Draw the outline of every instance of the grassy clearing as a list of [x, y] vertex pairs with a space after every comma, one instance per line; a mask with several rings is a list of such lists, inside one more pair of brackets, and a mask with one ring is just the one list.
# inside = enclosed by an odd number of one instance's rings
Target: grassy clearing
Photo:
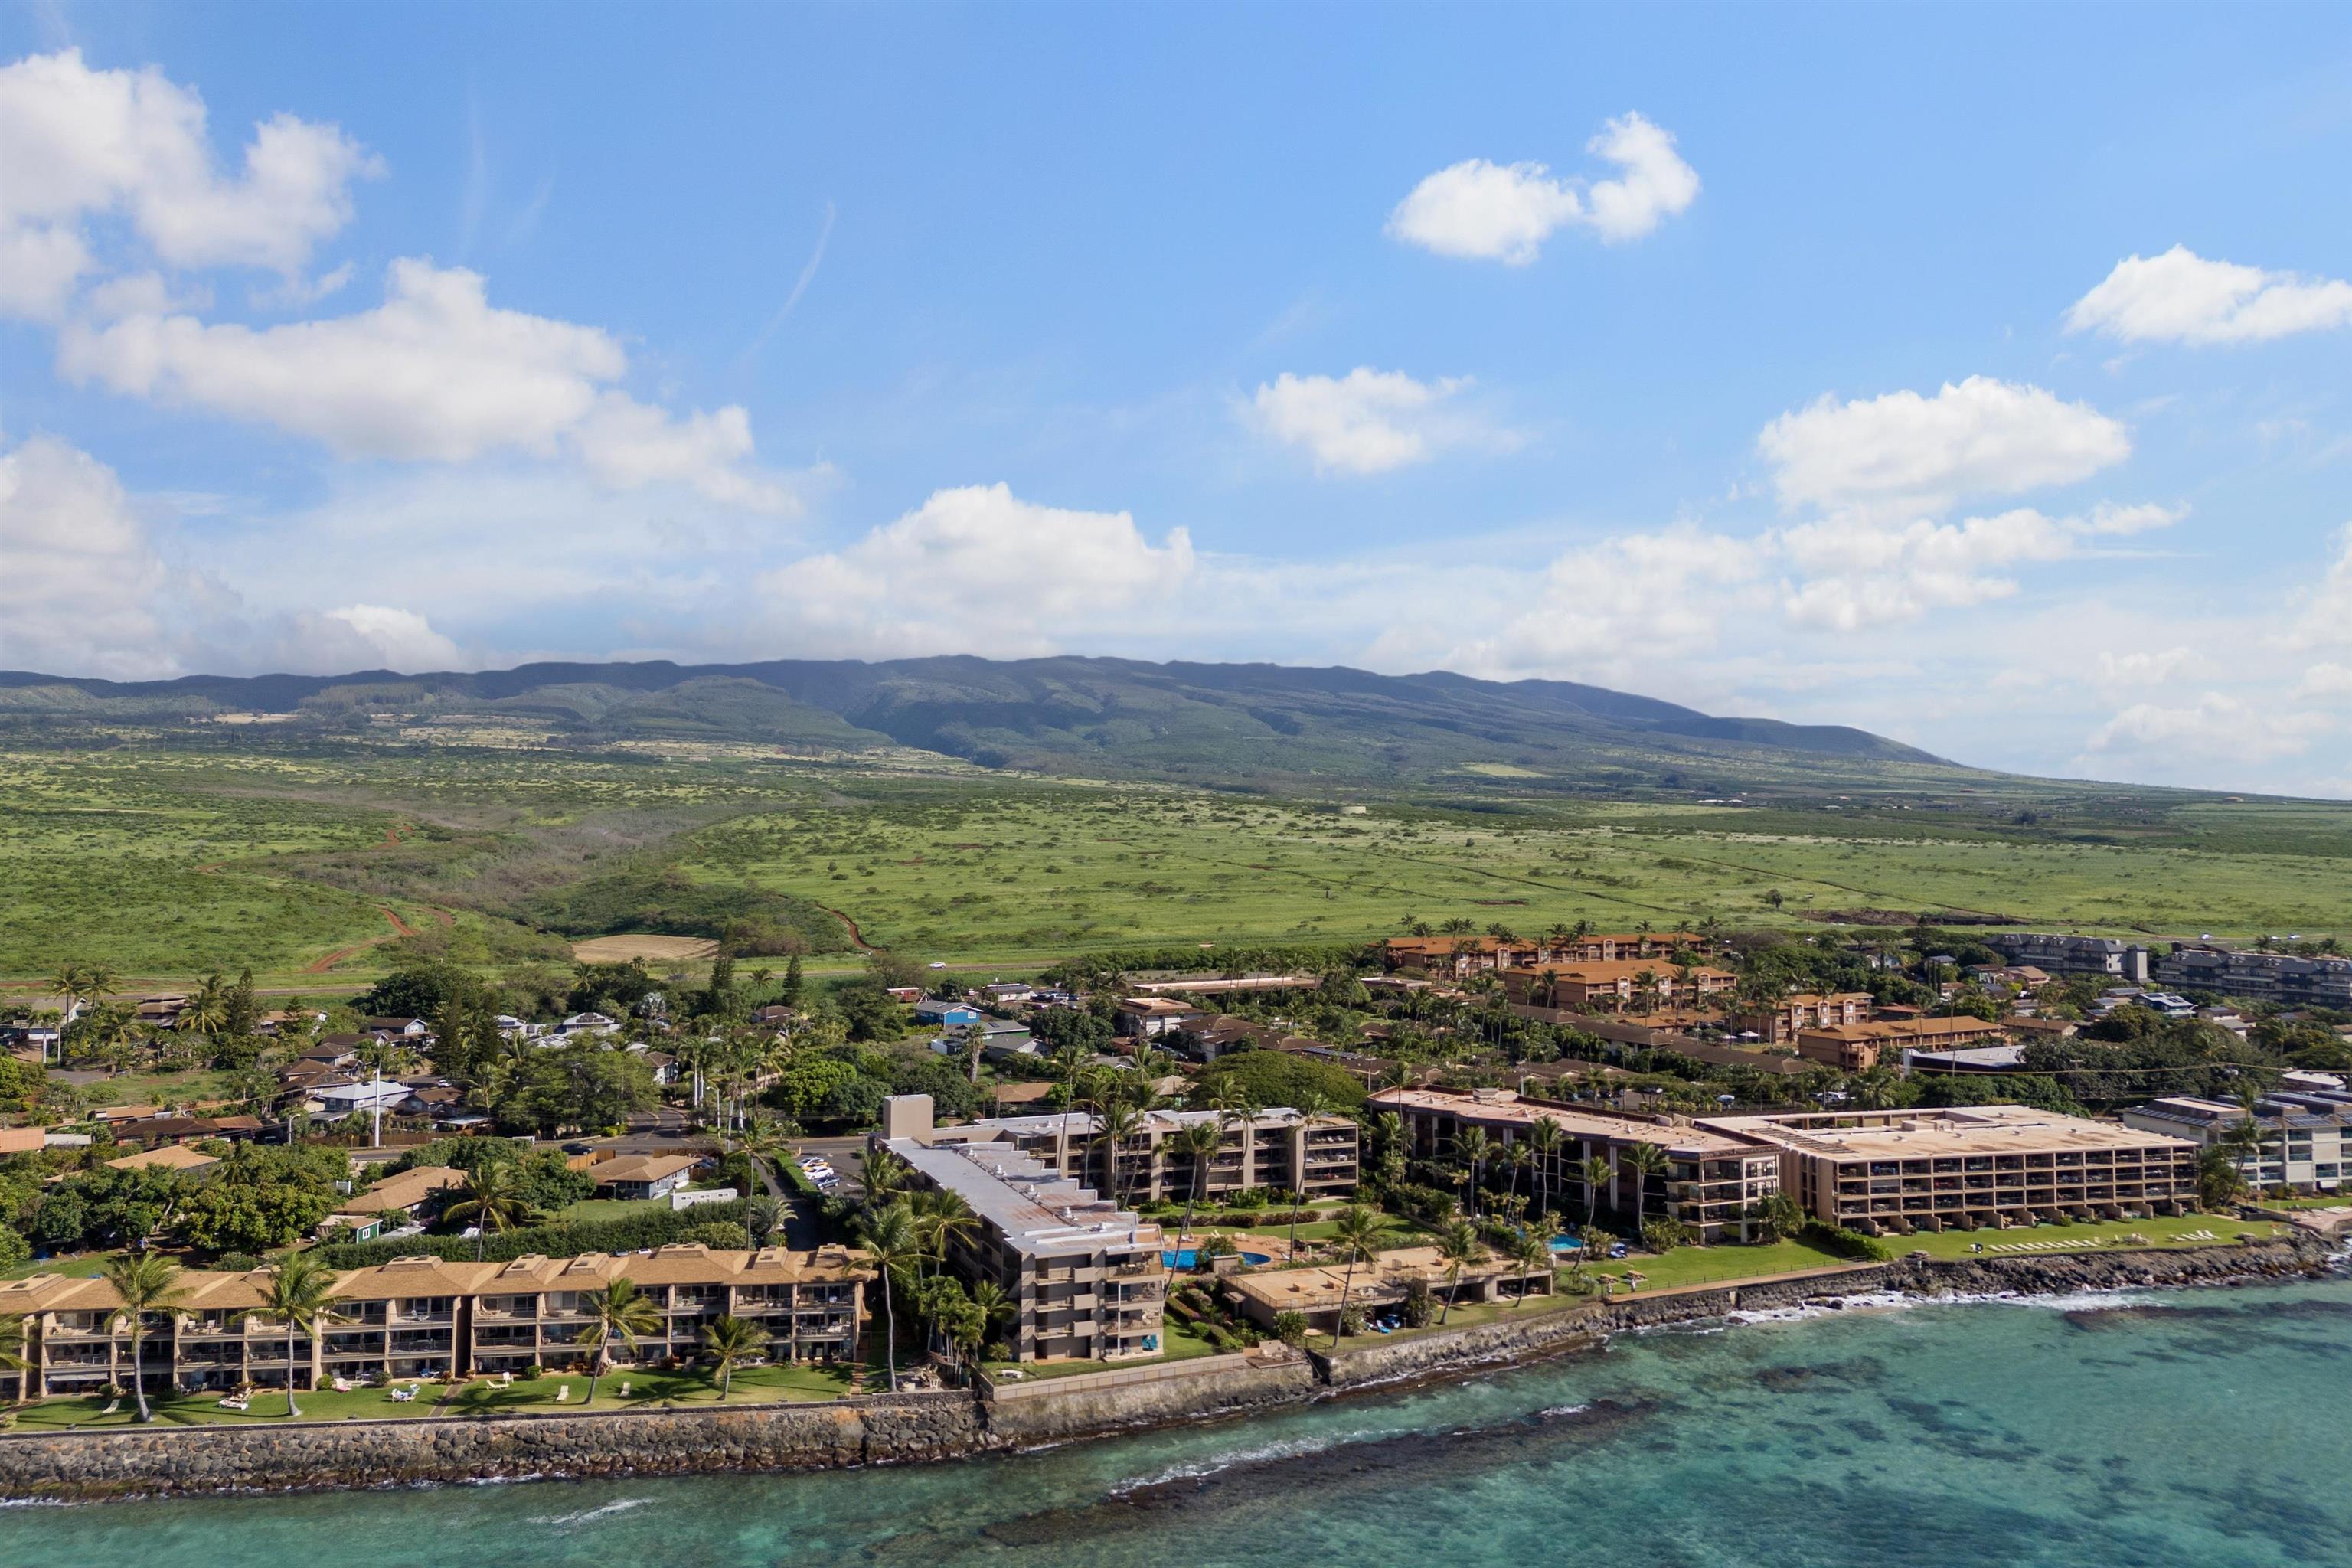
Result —
[[550, 1220], [567, 1223], [597, 1222], [622, 1219], [656, 1211], [667, 1212], [669, 1205], [667, 1199], [635, 1200], [591, 1198], [575, 1203], [547, 1215]]
[[1216, 1347], [1171, 1319], [1162, 1326], [1162, 1351], [1158, 1356], [1106, 1361], [1098, 1360], [1019, 1363], [992, 1362], [982, 1363], [985, 1371], [995, 1377], [1011, 1369], [1022, 1374], [1020, 1381], [1040, 1381], [1096, 1373], [1126, 1371], [1220, 1353]]
[[110, 1259], [121, 1255], [121, 1249], [115, 1249], [29, 1261], [0, 1272], [0, 1279], [23, 1279], [37, 1274], [49, 1274], [70, 1279], [96, 1278]]

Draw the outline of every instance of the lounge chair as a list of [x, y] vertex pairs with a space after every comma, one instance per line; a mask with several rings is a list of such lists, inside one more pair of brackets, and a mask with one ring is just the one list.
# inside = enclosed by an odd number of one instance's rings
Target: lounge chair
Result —
[[569, 1384], [559, 1384], [556, 1394], [556, 1403], [568, 1403], [569, 1390]]

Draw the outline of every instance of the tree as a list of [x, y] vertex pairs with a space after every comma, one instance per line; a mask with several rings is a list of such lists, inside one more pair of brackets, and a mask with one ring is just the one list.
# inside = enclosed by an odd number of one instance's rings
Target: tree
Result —
[[1122, 1145], [1139, 1131], [1143, 1123], [1143, 1113], [1118, 1100], [1112, 1100], [1104, 1105], [1097, 1119], [1098, 1131], [1095, 1141], [1102, 1150], [1109, 1194], [1115, 1205], [1121, 1202], [1125, 1184], [1120, 1152]]
[[721, 1315], [704, 1326], [700, 1337], [703, 1350], [711, 1360], [718, 1381], [719, 1403], [725, 1402], [731, 1388], [731, 1373], [737, 1365], [752, 1355], [765, 1352], [769, 1338], [759, 1323], [730, 1315]]
[[1223, 1142], [1223, 1130], [1219, 1119], [1192, 1123], [1180, 1130], [1171, 1141], [1177, 1152], [1190, 1159], [1192, 1178], [1180, 1235], [1190, 1236], [1194, 1211], [1212, 1162]]
[[745, 1227], [755, 1247], [766, 1247], [771, 1237], [782, 1228], [790, 1211], [788, 1205], [780, 1198], [765, 1193], [752, 1195], [747, 1202], [745, 1209]]
[[121, 1328], [130, 1342], [133, 1365], [133, 1387], [138, 1421], [144, 1425], [153, 1419], [143, 1384], [143, 1344], [150, 1314], [175, 1319], [184, 1313], [188, 1292], [178, 1284], [180, 1267], [156, 1253], [135, 1253], [109, 1258], [100, 1275], [114, 1289], [119, 1304], [107, 1315], [108, 1329]]
[[882, 1285], [886, 1311], [886, 1361], [888, 1388], [894, 1393], [898, 1391], [895, 1360], [895, 1305], [891, 1281], [895, 1271], [912, 1267], [919, 1255], [919, 1244], [910, 1210], [904, 1202], [892, 1202], [863, 1215], [856, 1226], [859, 1243], [874, 1258]]
[[1671, 1165], [1665, 1152], [1654, 1143], [1639, 1142], [1633, 1145], [1618, 1157], [1621, 1167], [1633, 1172], [1635, 1194], [1634, 1215], [1637, 1219], [1645, 1214], [1650, 1177], [1664, 1174]]
[[520, 1190], [520, 1181], [512, 1161], [499, 1160], [482, 1163], [470, 1171], [458, 1191], [458, 1199], [444, 1210], [444, 1219], [452, 1224], [472, 1223], [477, 1228], [477, 1262], [483, 1259], [488, 1236], [493, 1231], [502, 1234], [530, 1218], [530, 1207]]
[[1807, 1217], [1801, 1206], [1789, 1194], [1775, 1192], [1749, 1205], [1745, 1215], [1755, 1240], [1766, 1243], [1776, 1242], [1796, 1235], [1803, 1229]]
[[1455, 1141], [1455, 1157], [1465, 1164], [1467, 1179], [1467, 1207], [1474, 1217], [1478, 1212], [1478, 1188], [1485, 1163], [1496, 1155], [1498, 1146], [1485, 1129], [1474, 1126], [1458, 1135]]
[[1518, 1305], [1524, 1305], [1533, 1278], [1539, 1273], [1549, 1273], [1553, 1267], [1554, 1260], [1548, 1237], [1532, 1230], [1524, 1230], [1517, 1236], [1509, 1248], [1509, 1258], [1520, 1268]]
[[1271, 1327], [1277, 1339], [1295, 1349], [1303, 1348], [1308, 1334], [1308, 1324], [1305, 1314], [1296, 1310], [1286, 1310], [1276, 1314]]
[[1587, 1213], [1586, 1221], [1588, 1227], [1594, 1223], [1602, 1190], [1611, 1182], [1613, 1173], [1610, 1161], [1604, 1156], [1597, 1154], [1584, 1157], [1578, 1167], [1585, 1187]]
[[297, 1403], [296, 1347], [298, 1336], [306, 1335], [315, 1340], [323, 1326], [341, 1317], [332, 1307], [337, 1275], [311, 1251], [290, 1251], [272, 1265], [267, 1282], [261, 1288], [261, 1304], [236, 1314], [240, 1321], [257, 1316], [283, 1325], [286, 1335], [288, 1418], [299, 1418], [300, 1413]]
[[1484, 1251], [1475, 1226], [1466, 1221], [1456, 1220], [1442, 1227], [1435, 1241], [1435, 1247], [1441, 1259], [1447, 1265], [1448, 1289], [1445, 1303], [1440, 1316], [1441, 1326], [1447, 1321], [1457, 1293], [1460, 1278], [1465, 1267], [1479, 1258]]
[[2243, 1194], [2247, 1184], [2234, 1152], [2227, 1147], [2216, 1145], [2206, 1148], [2200, 1156], [2197, 1171], [2197, 1190], [2200, 1207], [2209, 1211], [2223, 1210]]
[[609, 1369], [612, 1346], [616, 1340], [632, 1350], [643, 1338], [660, 1332], [664, 1321], [656, 1304], [627, 1279], [614, 1279], [599, 1289], [583, 1294], [581, 1310], [589, 1321], [574, 1338], [575, 1344], [594, 1347], [586, 1404], [593, 1405], [600, 1377]]
[[[1360, 1204], [1343, 1207], [1334, 1218], [1331, 1245], [1347, 1261], [1339, 1311], [1343, 1320], [1352, 1301], [1352, 1279], [1358, 1263], [1376, 1258], [1392, 1234], [1385, 1216]], [[1332, 1342], [1336, 1350], [1340, 1338], [1340, 1330], [1335, 1326]]]
[[804, 998], [805, 984], [803, 963], [799, 954], [795, 953], [789, 956], [779, 1000], [782, 1005], [795, 1009], [801, 1006]]
[[1552, 1173], [1556, 1168], [1565, 1139], [1561, 1124], [1551, 1116], [1540, 1116], [1528, 1130], [1525, 1138], [1525, 1149], [1535, 1173], [1536, 1195], [1540, 1209], [1548, 1212], [1550, 1206]]

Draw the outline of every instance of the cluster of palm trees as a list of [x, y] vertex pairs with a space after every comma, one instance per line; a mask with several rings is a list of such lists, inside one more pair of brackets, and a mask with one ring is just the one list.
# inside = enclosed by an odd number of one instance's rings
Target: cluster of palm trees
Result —
[[985, 1346], [1013, 1316], [1013, 1302], [995, 1281], [982, 1278], [968, 1289], [948, 1268], [953, 1247], [978, 1229], [978, 1220], [961, 1195], [942, 1190], [912, 1191], [904, 1162], [886, 1149], [871, 1151], [865, 1164], [865, 1190], [851, 1226], [877, 1268], [885, 1303], [884, 1344], [887, 1386], [895, 1393], [898, 1386], [896, 1309], [903, 1299], [928, 1334], [931, 1350], [947, 1350], [967, 1373]]

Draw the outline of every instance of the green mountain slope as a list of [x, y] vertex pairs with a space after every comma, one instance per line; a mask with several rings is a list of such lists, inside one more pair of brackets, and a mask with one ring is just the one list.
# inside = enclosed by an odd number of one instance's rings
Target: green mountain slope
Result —
[[[1240, 788], [1410, 783], [1484, 772], [1531, 789], [1605, 790], [1643, 787], [1725, 792], [1782, 785], [1816, 789], [1964, 778], [1969, 771], [1863, 730], [1714, 716], [1655, 700], [1561, 681], [1490, 682], [1440, 671], [1396, 678], [1351, 669], [1059, 658], [1011, 661], [953, 657], [891, 661], [782, 661], [726, 666], [537, 664], [503, 671], [407, 675], [375, 670], [332, 677], [193, 678], [140, 684], [0, 672], [0, 726], [164, 721], [213, 713], [287, 713], [318, 724], [472, 715], [530, 726], [583, 742], [671, 738], [824, 748], [908, 747], [1004, 768], [1086, 776], [1138, 776]], [[301, 723], [255, 727], [293, 735]]]

